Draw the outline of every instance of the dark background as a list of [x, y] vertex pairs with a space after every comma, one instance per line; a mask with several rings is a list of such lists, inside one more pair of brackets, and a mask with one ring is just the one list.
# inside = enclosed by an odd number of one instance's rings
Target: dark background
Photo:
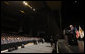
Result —
[[[60, 2], [56, 1], [51, 1], [53, 2], [49, 1], [30, 1], [30, 2], [32, 5], [36, 10], [37, 11], [34, 11], [22, 4], [22, 1], [1, 1], [1, 30], [2, 34], [4, 32], [22, 32], [28, 34], [33, 34], [31, 33], [36, 34], [38, 33], [36, 32], [41, 32], [56, 33], [60, 33], [62, 27], [62, 30], [67, 27], [71, 24], [76, 25], [83, 25], [84, 28], [84, 16], [83, 11], [84, 13], [83, 6], [83, 1], [78, 0], [76, 4], [75, 1], [75, 0], [73, 1], [58, 1]], [[21, 13], [20, 10], [24, 10], [25, 13]], [[61, 7], [61, 11], [59, 14], [59, 10]], [[60, 18], [61, 16], [61, 20], [60, 22]]]

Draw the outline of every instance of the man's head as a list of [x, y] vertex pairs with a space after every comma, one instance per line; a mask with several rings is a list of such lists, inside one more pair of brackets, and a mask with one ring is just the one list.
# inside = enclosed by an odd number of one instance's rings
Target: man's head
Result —
[[70, 28], [74, 26], [72, 25], [70, 25]]
[[74, 25], [70, 25], [71, 30], [73, 30], [74, 27], [72, 26]]

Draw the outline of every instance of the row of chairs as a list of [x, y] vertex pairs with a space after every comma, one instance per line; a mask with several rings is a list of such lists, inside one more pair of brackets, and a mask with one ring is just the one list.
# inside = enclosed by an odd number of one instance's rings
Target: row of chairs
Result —
[[4, 44], [12, 43], [16, 42], [14, 43], [18, 42], [29, 41], [35, 40], [39, 40], [41, 38], [34, 37], [30, 37], [18, 36], [1, 36], [1, 45]]

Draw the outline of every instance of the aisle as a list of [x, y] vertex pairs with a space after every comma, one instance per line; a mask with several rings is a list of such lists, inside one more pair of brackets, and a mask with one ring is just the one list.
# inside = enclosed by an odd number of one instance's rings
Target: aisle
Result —
[[44, 44], [40, 43], [37, 45], [32, 44], [34, 45], [26, 45], [25, 48], [20, 48], [17, 50], [16, 50], [9, 52], [4, 52], [7, 53], [52, 53], [52, 49], [53, 50], [51, 46], [50, 48], [50, 43], [42, 43]]

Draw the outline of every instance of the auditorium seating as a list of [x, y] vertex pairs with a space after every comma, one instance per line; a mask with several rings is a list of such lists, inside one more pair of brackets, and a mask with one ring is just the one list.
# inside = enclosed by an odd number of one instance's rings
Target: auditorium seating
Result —
[[17, 42], [30, 41], [35, 40], [39, 40], [41, 38], [33, 37], [28, 37], [17, 35], [15, 35], [11, 34], [13, 35], [7, 34], [5, 34], [5, 33], [1, 35], [1, 45], [4, 44], [12, 43]]
[[38, 37], [30, 37], [29, 35], [23, 36], [25, 35], [20, 35], [7, 33], [2, 33], [1, 36], [1, 50], [9, 49], [10, 52], [10, 49], [14, 48], [17, 49], [19, 49], [16, 47], [21, 46], [24, 44], [24, 45], [30, 42], [33, 42], [35, 44], [39, 44], [36, 42], [41, 42], [42, 38]]

